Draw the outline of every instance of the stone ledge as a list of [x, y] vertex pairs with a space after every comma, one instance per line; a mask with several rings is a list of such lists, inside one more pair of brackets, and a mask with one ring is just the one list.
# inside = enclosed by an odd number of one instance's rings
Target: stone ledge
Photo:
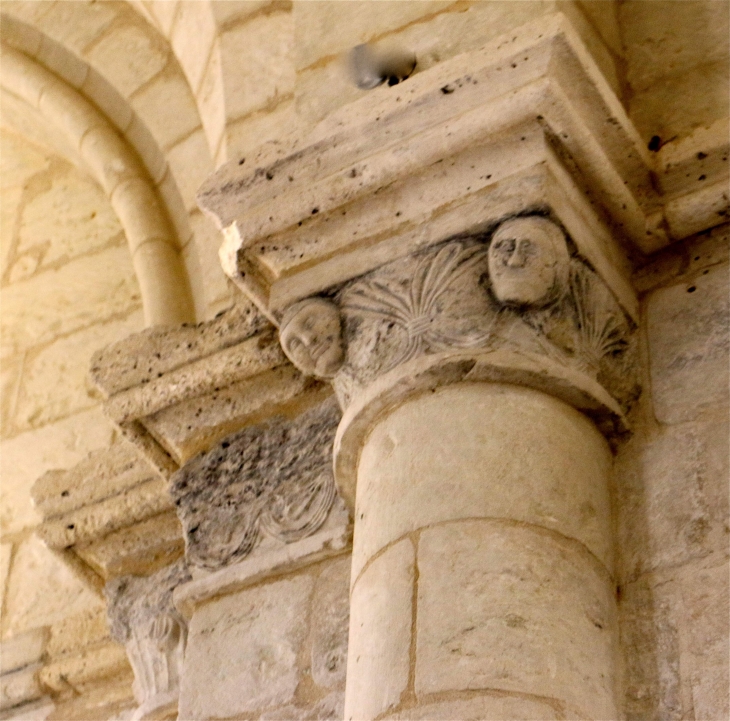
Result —
[[104, 408], [126, 437], [163, 477], [168, 477], [195, 455], [208, 450], [225, 436], [242, 428], [321, 395], [323, 385], [305, 378], [288, 363], [281, 350], [274, 328], [246, 302], [242, 301], [215, 319], [198, 325], [153, 329], [132, 336], [97, 353], [92, 363], [91, 378], [107, 399]]
[[136, 570], [148, 572], [158, 561], [178, 557], [183, 551], [182, 533], [173, 512], [174, 506], [164, 479], [125, 442], [93, 453], [72, 469], [51, 471], [40, 477], [33, 486], [32, 496], [44, 519], [35, 532], [87, 586], [98, 594], [106, 578], [115, 573]]

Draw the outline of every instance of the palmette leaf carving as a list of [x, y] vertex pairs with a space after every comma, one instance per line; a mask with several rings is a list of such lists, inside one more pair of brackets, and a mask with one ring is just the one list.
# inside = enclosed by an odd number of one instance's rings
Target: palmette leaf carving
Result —
[[[505, 220], [490, 234], [452, 240], [388, 264], [346, 285], [325, 303], [329, 314], [340, 308], [340, 334], [330, 340], [345, 351], [332, 381], [342, 407], [346, 409], [353, 397], [377, 378], [421, 356], [473, 348], [485, 351], [506, 347], [514, 351], [541, 355], [609, 384], [607, 390], [626, 406], [637, 394], [626, 360], [630, 354], [632, 326], [604, 281], [571, 248], [562, 228], [545, 217], [532, 215]], [[309, 299], [305, 302], [325, 304], [321, 299]]]
[[448, 291], [474, 269], [485, 262], [485, 248], [478, 245], [468, 245], [456, 242], [442, 247], [435, 253], [424, 256], [416, 265], [414, 275], [409, 285], [389, 284], [376, 277], [367, 279], [356, 285], [344, 296], [343, 309], [350, 313], [358, 313], [392, 324], [401, 334], [400, 344], [383, 368], [383, 372], [426, 352], [478, 346], [487, 342], [491, 332], [490, 324], [478, 323], [464, 332], [449, 322], [441, 303]]

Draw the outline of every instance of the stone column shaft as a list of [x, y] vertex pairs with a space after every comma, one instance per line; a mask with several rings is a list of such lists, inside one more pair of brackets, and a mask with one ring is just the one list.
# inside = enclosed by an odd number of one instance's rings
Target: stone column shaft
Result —
[[616, 640], [615, 598], [611, 574], [610, 511], [607, 482], [612, 457], [606, 441], [587, 418], [564, 403], [538, 391], [505, 384], [460, 383], [412, 398], [380, 420], [363, 446], [358, 469], [346, 719], [405, 718], [549, 719], [557, 718], [616, 719], [614, 656]]

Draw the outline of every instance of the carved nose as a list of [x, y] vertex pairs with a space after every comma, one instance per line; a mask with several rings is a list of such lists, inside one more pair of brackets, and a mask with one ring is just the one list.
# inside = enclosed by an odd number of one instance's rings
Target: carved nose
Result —
[[513, 253], [509, 255], [506, 261], [506, 266], [513, 268], [519, 268], [524, 266], [525, 260], [525, 256], [521, 251], [516, 249]]
[[302, 343], [305, 347], [309, 347], [313, 345], [316, 339], [316, 334], [311, 331], [305, 331], [301, 333], [300, 339]]

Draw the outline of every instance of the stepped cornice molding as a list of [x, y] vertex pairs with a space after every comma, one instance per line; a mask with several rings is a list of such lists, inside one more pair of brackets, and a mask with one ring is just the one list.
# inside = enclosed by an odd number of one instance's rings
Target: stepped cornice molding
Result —
[[251, 156], [230, 161], [210, 178], [199, 191], [199, 204], [226, 232], [220, 258], [226, 272], [276, 324], [288, 305], [456, 234], [479, 232], [509, 215], [531, 208], [549, 209], [560, 218], [579, 249], [601, 275], [629, 313], [635, 316], [626, 251], [652, 252], [688, 234], [721, 223], [727, 208], [727, 135], [719, 126], [658, 154], [649, 151], [568, 19], [558, 13], [414, 76], [398, 86], [380, 88], [334, 114], [301, 143], [267, 145]]

